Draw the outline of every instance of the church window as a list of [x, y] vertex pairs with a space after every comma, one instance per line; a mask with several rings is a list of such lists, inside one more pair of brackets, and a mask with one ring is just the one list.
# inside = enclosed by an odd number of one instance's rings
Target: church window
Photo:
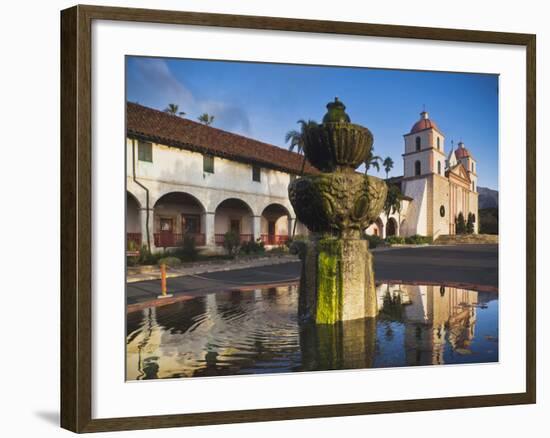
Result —
[[439, 161], [438, 160], [437, 165], [438, 174], [441, 175], [441, 162]]
[[416, 176], [421, 175], [421, 165], [420, 161], [416, 161], [415, 164], [415, 174]]
[[141, 161], [149, 162], [153, 162], [152, 145], [152, 143], [143, 141], [139, 141], [138, 144], [138, 160]]
[[472, 182], [472, 191], [476, 192], [475, 191], [475, 182]]
[[420, 151], [421, 147], [421, 140], [419, 136], [417, 136], [415, 140], [416, 144], [416, 151]]
[[261, 182], [261, 168], [258, 166], [252, 166], [252, 180], [256, 182]]
[[437, 137], [437, 149], [440, 150], [440, 139], [441, 138]]
[[210, 155], [203, 155], [203, 172], [208, 173], [214, 173], [214, 157]]
[[472, 161], [471, 166], [471, 170], [474, 174], [475, 173], [474, 168], [474, 164]]
[[445, 208], [442, 204], [440, 207], [440, 215], [441, 217], [445, 217]]

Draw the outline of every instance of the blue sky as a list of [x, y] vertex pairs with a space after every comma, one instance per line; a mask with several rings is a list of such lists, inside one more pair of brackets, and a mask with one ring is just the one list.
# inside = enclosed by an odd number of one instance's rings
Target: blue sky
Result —
[[456, 145], [461, 139], [478, 162], [478, 185], [498, 189], [498, 76], [477, 74], [293, 65], [135, 57], [127, 57], [127, 100], [162, 110], [170, 103], [178, 104], [181, 110], [186, 112], [186, 118], [194, 120], [204, 111], [215, 116], [213, 126], [286, 148], [284, 137], [287, 131], [298, 128], [297, 120], [302, 119], [320, 121], [326, 111], [325, 105], [336, 96], [345, 103], [347, 111], [353, 122], [366, 126], [373, 132], [375, 153], [383, 157], [391, 156], [395, 163], [391, 176], [402, 175], [403, 134], [407, 133], [418, 119], [424, 106], [446, 137], [445, 152], [449, 153], [452, 139]]

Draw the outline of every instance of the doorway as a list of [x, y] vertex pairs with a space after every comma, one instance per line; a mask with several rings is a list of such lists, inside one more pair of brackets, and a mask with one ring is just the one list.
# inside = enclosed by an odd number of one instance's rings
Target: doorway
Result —
[[231, 219], [230, 222], [230, 231], [238, 235], [240, 235], [241, 225], [241, 221], [238, 219]]
[[272, 245], [275, 244], [276, 236], [276, 221], [268, 221], [268, 244]]

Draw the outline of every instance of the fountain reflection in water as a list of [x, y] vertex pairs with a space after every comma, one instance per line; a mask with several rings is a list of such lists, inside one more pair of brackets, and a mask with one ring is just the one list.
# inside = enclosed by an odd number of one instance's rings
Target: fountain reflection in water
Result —
[[440, 286], [398, 285], [383, 284], [376, 287], [379, 312], [378, 317], [339, 322], [331, 325], [320, 325], [312, 323], [299, 324], [297, 315], [298, 299], [297, 285], [293, 284], [280, 287], [250, 291], [232, 291], [214, 294], [155, 308], [150, 308], [128, 314], [127, 331], [127, 380], [269, 373], [464, 363], [498, 362], [498, 295], [494, 292], [483, 292]]

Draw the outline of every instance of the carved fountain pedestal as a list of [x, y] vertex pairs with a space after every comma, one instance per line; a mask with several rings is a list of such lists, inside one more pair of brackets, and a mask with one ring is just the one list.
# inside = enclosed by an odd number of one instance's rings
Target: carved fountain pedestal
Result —
[[319, 324], [332, 324], [337, 322], [377, 316], [377, 304], [371, 253], [368, 249], [368, 241], [362, 238], [362, 233], [378, 216], [383, 208], [388, 188], [382, 179], [358, 173], [354, 170], [371, 155], [373, 136], [367, 128], [351, 123], [342, 102], [336, 100], [327, 105], [328, 111], [321, 124], [309, 127], [304, 132], [304, 153], [311, 164], [320, 170], [319, 174], [298, 178], [289, 185], [289, 197], [298, 218], [311, 232], [308, 240], [296, 243], [294, 247], [303, 261], [300, 285], [299, 312], [302, 319], [313, 321]]

